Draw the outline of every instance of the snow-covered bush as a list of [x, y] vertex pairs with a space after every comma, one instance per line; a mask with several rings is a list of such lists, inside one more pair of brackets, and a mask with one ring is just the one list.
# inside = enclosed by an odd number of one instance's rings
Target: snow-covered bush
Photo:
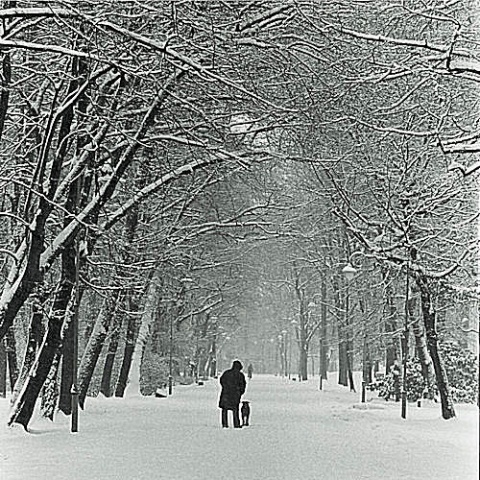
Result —
[[[413, 402], [422, 398], [425, 388], [425, 383], [422, 375], [420, 361], [415, 357], [410, 357], [407, 362], [407, 375], [406, 382], [407, 400]], [[379, 385], [378, 391], [378, 395], [388, 400], [396, 398], [396, 388], [400, 392], [403, 379], [403, 375], [399, 375], [398, 380], [392, 371], [385, 378], [383, 383]], [[399, 383], [395, 384], [396, 379]], [[403, 365], [401, 368], [403, 374]]]
[[[471, 351], [467, 350], [452, 342], [446, 342], [441, 345], [441, 352], [448, 378], [452, 396], [455, 403], [474, 403], [477, 401], [478, 389], [478, 362], [477, 358]], [[426, 387], [422, 372], [421, 365], [417, 357], [408, 358], [407, 367], [407, 378], [406, 383], [407, 397], [408, 401], [416, 401], [422, 398]], [[381, 384], [377, 386], [379, 396], [388, 399], [395, 398], [395, 376], [390, 372]], [[437, 395], [435, 390], [432, 395]]]
[[441, 351], [451, 389], [453, 400], [458, 403], [474, 403], [477, 401], [478, 387], [478, 358], [469, 350], [461, 347], [457, 344], [453, 342], [446, 342], [441, 345]]

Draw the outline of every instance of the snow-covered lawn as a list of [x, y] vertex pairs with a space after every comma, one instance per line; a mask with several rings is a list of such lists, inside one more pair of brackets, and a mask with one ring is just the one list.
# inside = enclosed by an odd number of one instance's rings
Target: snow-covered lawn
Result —
[[240, 429], [222, 429], [219, 424], [218, 385], [213, 379], [202, 386], [175, 387], [174, 395], [168, 399], [146, 398], [132, 395], [125, 399], [87, 399], [86, 411], [81, 413], [79, 434], [69, 434], [69, 418], [59, 415], [54, 423], [36, 417], [31, 424], [31, 434], [18, 427], [6, 428], [8, 400], [0, 398], [0, 480], [84, 480], [123, 479], [216, 480], [237, 479], [254, 480], [419, 479], [472, 480], [478, 478], [478, 409], [472, 405], [457, 405], [457, 419], [446, 421], [441, 419], [439, 405], [429, 405], [419, 408], [409, 405], [407, 421], [400, 418], [400, 404], [375, 399], [369, 402], [369, 409], [358, 408], [359, 395], [336, 385], [333, 374], [323, 391], [317, 391], [317, 380], [299, 383], [272, 376], [255, 376], [249, 384], [245, 398], [252, 402], [252, 427]]

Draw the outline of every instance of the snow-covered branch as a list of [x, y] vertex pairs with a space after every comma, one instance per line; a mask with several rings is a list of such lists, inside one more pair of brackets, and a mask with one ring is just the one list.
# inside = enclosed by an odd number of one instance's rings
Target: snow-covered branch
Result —
[[57, 53], [68, 56], [73, 57], [97, 61], [97, 62], [113, 66], [121, 70], [121, 66], [115, 62], [105, 57], [101, 57], [91, 53], [60, 46], [51, 44], [43, 44], [18, 40], [6, 40], [0, 38], [0, 49], [4, 50], [9, 49], [20, 49], [34, 51], [44, 53]]
[[74, 12], [70, 10], [54, 8], [52, 7], [33, 7], [31, 8], [10, 8], [0, 9], [0, 18], [4, 19], [11, 18], [31, 18], [46, 17], [44, 18], [53, 17], [63, 17], [67, 18], [76, 16]]

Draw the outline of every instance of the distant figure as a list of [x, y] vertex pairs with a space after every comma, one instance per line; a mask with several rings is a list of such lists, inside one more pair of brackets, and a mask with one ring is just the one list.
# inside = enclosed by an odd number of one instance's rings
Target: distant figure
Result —
[[220, 378], [220, 383], [222, 387], [219, 402], [219, 406], [222, 410], [222, 414], [221, 418], [222, 422], [222, 427], [227, 428], [228, 426], [228, 412], [230, 409], [233, 413], [233, 420], [234, 428], [241, 428], [239, 413], [239, 406], [241, 398], [245, 391], [246, 387], [246, 382], [244, 374], [240, 371], [244, 368], [240, 361], [235, 360], [230, 369], [225, 371]]
[[247, 368], [247, 374], [249, 379], [251, 379], [253, 375], [253, 365], [250, 363]]

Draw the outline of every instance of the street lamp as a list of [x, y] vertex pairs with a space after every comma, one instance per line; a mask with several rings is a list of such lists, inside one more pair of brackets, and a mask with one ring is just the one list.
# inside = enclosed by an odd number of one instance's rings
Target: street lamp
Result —
[[283, 352], [283, 365], [284, 377], [287, 377], [288, 375], [287, 349], [288, 349], [287, 342], [287, 337], [288, 331], [286, 330], [282, 330]]
[[[278, 367], [278, 363], [280, 363], [279, 367], [279, 374], [282, 375], [283, 371], [283, 353], [282, 336], [280, 333], [277, 337], [278, 343], [278, 350], [277, 348], [278, 356], [276, 362], [276, 363]], [[279, 361], [277, 361], [278, 360], [279, 358]]]
[[[298, 321], [294, 319], [289, 323], [292, 325], [292, 326], [295, 333], [295, 337], [298, 340], [298, 337], [296, 329], [298, 324]], [[289, 356], [289, 378], [290, 378], [292, 351], [291, 341], [290, 343]], [[297, 348], [298, 346], [298, 341], [297, 342]]]
[[350, 282], [355, 276], [357, 272], [357, 270], [352, 266], [350, 262], [342, 269], [342, 273], [348, 282]]
[[[357, 271], [349, 261], [346, 266], [342, 269], [342, 273], [345, 278], [347, 282], [346, 303], [345, 307], [346, 323], [347, 328], [349, 328], [349, 307], [350, 287], [350, 283], [356, 275]], [[351, 377], [351, 371], [352, 367], [351, 362], [351, 353], [352, 352], [348, 351], [349, 345], [349, 341], [347, 344], [347, 365], [350, 370], [348, 373]], [[363, 375], [362, 382], [362, 402], [365, 402], [365, 375]], [[350, 378], [350, 389], [354, 391], [353, 384], [353, 378]], [[347, 329], [347, 336], [351, 335]]]
[[172, 396], [173, 386], [173, 316], [171, 313], [170, 317], [170, 321], [169, 344], [169, 366], [168, 387], [168, 394]]
[[[78, 433], [79, 405], [78, 374], [78, 347], [79, 325], [79, 317], [80, 295], [79, 283], [80, 261], [80, 241], [77, 235], [75, 246], [76, 251], [75, 268], [75, 284], [74, 309], [72, 319], [72, 339], [73, 337], [72, 354], [73, 359], [72, 368], [72, 380], [70, 394], [71, 392], [71, 433]], [[77, 191], [77, 198], [78, 196], [78, 189]]]
[[217, 348], [216, 341], [217, 343], [218, 323], [218, 317], [213, 315], [212, 319], [213, 333], [211, 346], [210, 353], [211, 356], [210, 361], [210, 376], [216, 379], [217, 375]]
[[403, 370], [402, 393], [401, 397], [402, 401], [401, 412], [401, 417], [406, 420], [407, 412], [407, 370], [408, 352], [409, 344], [408, 346], [409, 336], [409, 291], [410, 287], [409, 282], [409, 270], [408, 272], [409, 265], [407, 265], [406, 278], [405, 293], [404, 316], [404, 326], [402, 338], [403, 356]]

